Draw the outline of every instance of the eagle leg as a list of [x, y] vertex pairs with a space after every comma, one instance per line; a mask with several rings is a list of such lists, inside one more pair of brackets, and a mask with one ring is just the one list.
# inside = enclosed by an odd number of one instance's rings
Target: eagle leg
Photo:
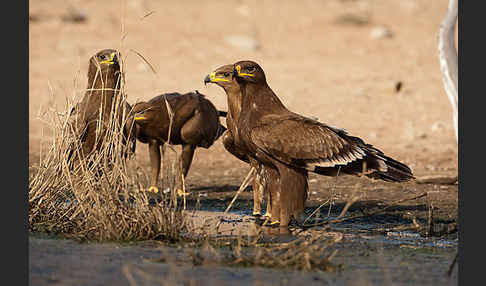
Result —
[[161, 159], [160, 144], [157, 140], [153, 139], [151, 139], [148, 143], [149, 155], [151, 166], [151, 185], [149, 189], [149, 190], [153, 191], [157, 190], [158, 192], [157, 184], [160, 172], [161, 164]]
[[269, 167], [270, 168], [266, 168], [265, 177], [266, 186], [269, 203], [270, 207], [267, 207], [267, 211], [270, 211], [270, 216], [272, 223], [270, 224], [280, 223], [280, 192], [279, 175], [277, 170]]
[[254, 177], [253, 184], [253, 203], [254, 201], [253, 210], [253, 216], [257, 216], [261, 215], [261, 207], [263, 199], [264, 185], [262, 174], [263, 170], [263, 166], [254, 166], [256, 164], [252, 164], [252, 167], [254, 167], [257, 171]]
[[293, 168], [279, 163], [280, 185], [280, 226], [285, 227], [289, 225], [292, 217], [296, 220], [299, 221], [304, 212], [305, 203], [307, 198], [308, 184], [307, 180], [308, 178], [308, 174], [307, 170], [298, 168]]
[[190, 168], [193, 158], [196, 147], [195, 145], [189, 144], [184, 144], [182, 147], [182, 152], [180, 156], [181, 166], [182, 164], [182, 169], [180, 173], [178, 173], [177, 180], [177, 192], [178, 196], [183, 196], [191, 194], [183, 191], [183, 186], [182, 177], [186, 177]]

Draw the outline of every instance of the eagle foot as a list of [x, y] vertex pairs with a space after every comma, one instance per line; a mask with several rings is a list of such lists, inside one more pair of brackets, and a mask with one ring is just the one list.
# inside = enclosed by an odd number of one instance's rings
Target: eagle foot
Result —
[[274, 220], [276, 221], [271, 221], [271, 222], [267, 224], [267, 226], [274, 227], [279, 227], [280, 225], [280, 221], [278, 220]]
[[154, 186], [152, 186], [148, 188], [148, 191], [153, 193], [157, 194], [159, 191], [158, 187]]
[[261, 215], [259, 211], [253, 211], [252, 216], [257, 217], [261, 217]]
[[152, 186], [148, 188], [146, 192], [147, 193], [148, 201], [149, 205], [155, 205], [161, 201], [161, 197], [159, 191], [159, 190], [156, 186]]
[[190, 195], [190, 194], [189, 192], [185, 192], [181, 189], [178, 188], [176, 191], [176, 192], [179, 197], [186, 196]]

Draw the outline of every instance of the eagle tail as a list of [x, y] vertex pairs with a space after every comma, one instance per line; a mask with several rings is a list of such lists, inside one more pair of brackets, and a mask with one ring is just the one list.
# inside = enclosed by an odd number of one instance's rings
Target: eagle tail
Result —
[[346, 164], [340, 164], [330, 167], [315, 166], [311, 171], [321, 175], [332, 176], [336, 176], [340, 174], [360, 175], [364, 174], [366, 177], [392, 182], [405, 182], [414, 179], [411, 169], [406, 165], [390, 157], [385, 155], [379, 150], [369, 145], [361, 146], [365, 154], [362, 159], [355, 160]]
[[[370, 170], [370, 172], [365, 175], [372, 178], [380, 179], [385, 181], [396, 182], [405, 182], [414, 179], [411, 169], [406, 165], [394, 159], [381, 154], [376, 156], [370, 156], [366, 162], [374, 161], [378, 161], [379, 168], [374, 169]], [[381, 167], [384, 163], [385, 168]], [[371, 162], [372, 164], [375, 162]]]
[[379, 179], [386, 181], [397, 182], [403, 182], [408, 181], [414, 178], [411, 169], [406, 165], [390, 157], [385, 155], [382, 151], [374, 147], [370, 144], [366, 144], [363, 140], [357, 137], [349, 136], [365, 151], [365, 155], [360, 165], [363, 166], [364, 162], [366, 162], [366, 170], [361, 170], [366, 172], [365, 173], [367, 177]]

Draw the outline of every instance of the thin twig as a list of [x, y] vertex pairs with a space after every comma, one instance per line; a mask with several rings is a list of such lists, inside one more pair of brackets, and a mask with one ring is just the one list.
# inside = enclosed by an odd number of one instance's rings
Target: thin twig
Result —
[[235, 195], [230, 203], [224, 212], [226, 214], [230, 209], [235, 201], [239, 195], [249, 184], [250, 180], [254, 174], [255, 173], [255, 169], [256, 168], [252, 167], [247, 175], [243, 181]]
[[408, 198], [401, 199], [394, 202], [381, 209], [362, 215], [356, 215], [338, 219], [334, 219], [321, 222], [310, 225], [302, 225], [301, 227], [305, 230], [313, 227], [318, 226], [335, 223], [338, 223], [353, 219], [364, 217], [372, 216], [381, 213], [385, 211], [391, 207], [399, 203], [401, 203], [405, 201], [413, 200], [427, 196], [427, 192], [424, 192], [419, 195]]

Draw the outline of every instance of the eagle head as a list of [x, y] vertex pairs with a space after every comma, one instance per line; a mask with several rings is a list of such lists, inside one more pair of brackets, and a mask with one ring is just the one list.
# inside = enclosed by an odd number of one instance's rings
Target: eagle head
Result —
[[258, 83], [266, 82], [266, 80], [264, 72], [260, 65], [253, 61], [246, 60], [244, 61], [239, 61], [233, 65], [233, 75], [237, 80], [249, 82]]
[[105, 71], [111, 70], [115, 72], [120, 70], [120, 64], [119, 60], [120, 58], [120, 54], [117, 50], [111, 49], [105, 49], [98, 52], [93, 56], [91, 57], [90, 62], [90, 68], [100, 69], [102, 72]]
[[204, 80], [204, 84], [210, 83], [214, 83], [222, 87], [224, 87], [232, 84], [233, 78], [233, 65], [229, 64], [231, 65], [225, 65], [218, 68], [206, 76]]

